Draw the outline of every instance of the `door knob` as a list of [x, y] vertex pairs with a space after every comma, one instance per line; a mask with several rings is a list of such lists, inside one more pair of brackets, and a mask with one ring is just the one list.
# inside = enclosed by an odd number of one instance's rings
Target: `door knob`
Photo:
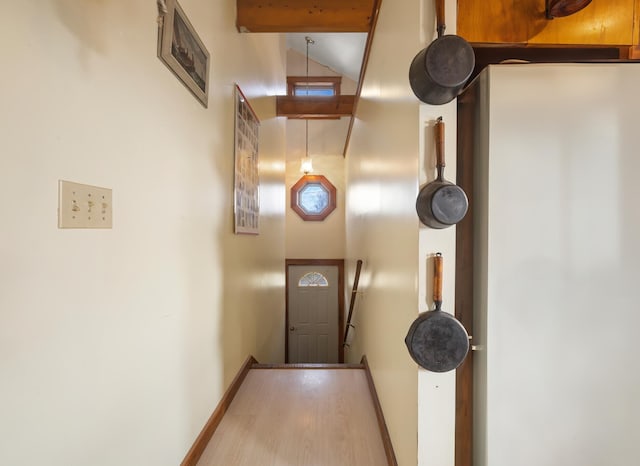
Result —
[[295, 327], [294, 326], [290, 326], [289, 330], [292, 331], [296, 330], [295, 329]]

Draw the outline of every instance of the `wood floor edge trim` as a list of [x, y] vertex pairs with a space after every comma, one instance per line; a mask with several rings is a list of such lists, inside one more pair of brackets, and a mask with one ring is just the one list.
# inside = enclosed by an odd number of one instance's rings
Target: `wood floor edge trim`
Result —
[[255, 364], [250, 368], [255, 369], [363, 369], [365, 368], [363, 364], [324, 364], [302, 363], [296, 363], [294, 364]]
[[199, 460], [235, 396], [242, 383], [246, 377], [250, 369], [259, 362], [254, 357], [250, 355], [245, 361], [237, 374], [229, 386], [215, 409], [182, 462], [180, 466], [195, 466]]
[[371, 371], [365, 354], [363, 356], [361, 362], [364, 367], [365, 372], [376, 415], [386, 457], [388, 466], [398, 466], [393, 448], [389, 432], [385, 421], [382, 409], [377, 393]]

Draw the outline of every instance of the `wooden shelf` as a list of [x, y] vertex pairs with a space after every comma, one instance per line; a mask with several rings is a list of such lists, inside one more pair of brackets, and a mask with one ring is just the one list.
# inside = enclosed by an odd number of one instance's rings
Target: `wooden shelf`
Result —
[[481, 0], [466, 0], [459, 3], [457, 22], [457, 34], [465, 38], [468, 42], [484, 43], [591, 45], [608, 45], [616, 46], [638, 44], [637, 34], [634, 30], [634, 21], [640, 4], [640, 0], [620, 0], [594, 1], [582, 10], [570, 16], [551, 19], [545, 18], [545, 1]]
[[369, 32], [375, 0], [267, 0], [237, 0], [237, 29], [242, 32]]
[[290, 118], [309, 119], [326, 119], [352, 116], [354, 109], [355, 95], [339, 95], [341, 96], [325, 97], [291, 96], [276, 96], [276, 115]]

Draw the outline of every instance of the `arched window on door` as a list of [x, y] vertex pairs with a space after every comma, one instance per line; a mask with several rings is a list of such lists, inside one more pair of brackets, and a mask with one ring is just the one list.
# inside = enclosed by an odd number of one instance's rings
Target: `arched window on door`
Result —
[[323, 274], [319, 272], [308, 272], [299, 279], [298, 286], [301, 287], [311, 287], [309, 286], [318, 287], [328, 287], [329, 285], [327, 278]]

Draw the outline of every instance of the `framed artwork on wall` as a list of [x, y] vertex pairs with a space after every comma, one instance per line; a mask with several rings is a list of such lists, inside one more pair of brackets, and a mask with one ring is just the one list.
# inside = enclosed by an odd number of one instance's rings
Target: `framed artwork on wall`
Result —
[[159, 7], [159, 20], [157, 53], [159, 58], [200, 102], [206, 108], [208, 104], [208, 86], [210, 55], [183, 10], [176, 0], [163, 0], [162, 8]]
[[236, 84], [234, 97], [235, 107], [235, 165], [234, 200], [235, 234], [259, 234], [259, 183], [258, 160], [259, 120], [240, 88]]

